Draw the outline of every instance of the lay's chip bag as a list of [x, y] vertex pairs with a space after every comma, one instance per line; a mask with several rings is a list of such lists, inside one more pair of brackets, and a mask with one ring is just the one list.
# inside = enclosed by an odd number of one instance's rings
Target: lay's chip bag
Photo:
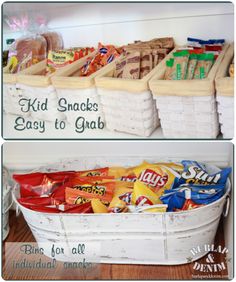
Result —
[[[165, 189], [170, 189], [175, 186], [178, 181], [179, 181], [180, 173], [176, 170], [178, 169], [174, 169], [174, 164], [172, 163], [158, 163], [152, 164], [145, 162], [144, 161], [141, 165], [134, 168], [134, 172], [138, 180], [143, 183], [149, 186], [155, 193], [159, 198], [162, 194], [163, 194]], [[183, 168], [182, 165], [175, 164], [176, 168], [178, 168], [179, 172]]]
[[210, 174], [207, 172], [205, 166], [195, 161], [183, 160], [182, 163], [184, 167], [183, 171], [178, 181], [178, 182], [179, 183], [175, 182], [175, 187], [177, 187], [183, 184], [192, 184], [209, 185], [222, 184], [226, 184], [227, 179], [229, 175], [231, 172], [231, 168], [226, 168], [216, 173]]
[[159, 198], [159, 196], [157, 196], [155, 192], [154, 192], [145, 184], [138, 180], [134, 183], [134, 188], [132, 194], [131, 203], [136, 206], [151, 205], [162, 204], [162, 203]]

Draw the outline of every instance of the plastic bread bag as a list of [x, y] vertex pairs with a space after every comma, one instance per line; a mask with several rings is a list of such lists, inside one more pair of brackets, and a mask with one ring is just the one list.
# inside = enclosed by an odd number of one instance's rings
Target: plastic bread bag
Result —
[[223, 196], [225, 192], [225, 184], [207, 185], [201, 185], [187, 184], [189, 185], [184, 185], [174, 189], [168, 190], [166, 190], [164, 195], [160, 198], [163, 203], [168, 205], [168, 211], [175, 211], [176, 209], [180, 210], [182, 209], [184, 205], [186, 200], [190, 199], [194, 204], [199, 205], [206, 205], [211, 203], [217, 200]]
[[225, 168], [218, 172], [217, 173], [209, 174], [206, 170], [204, 165], [195, 161], [187, 160], [183, 160], [182, 163], [184, 167], [183, 171], [178, 180], [175, 184], [174, 188], [179, 186], [183, 184], [193, 184], [208, 185], [212, 185], [221, 184], [225, 185], [228, 178], [232, 170], [231, 168]]
[[29, 67], [34, 64], [35, 64], [47, 58], [47, 42], [43, 36], [32, 33], [28, 30], [31, 24], [31, 23], [27, 15], [25, 15], [18, 18], [16, 17], [10, 17], [6, 20], [11, 29], [15, 31], [20, 31], [24, 34], [20, 38], [16, 39], [10, 47], [9, 49], [8, 60], [7, 68], [10, 73], [16, 73]]

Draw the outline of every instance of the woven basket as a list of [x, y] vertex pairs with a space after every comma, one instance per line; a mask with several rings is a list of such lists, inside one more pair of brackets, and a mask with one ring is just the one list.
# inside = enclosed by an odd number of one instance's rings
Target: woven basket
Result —
[[23, 97], [23, 93], [21, 89], [17, 87], [17, 74], [13, 74], [9, 73], [9, 69], [6, 66], [3, 70], [3, 109], [5, 113], [18, 115], [23, 116], [29, 116], [29, 113], [25, 113], [21, 111], [21, 108], [19, 104], [19, 100]]
[[61, 119], [65, 118], [64, 114], [57, 111], [57, 103], [58, 101], [57, 94], [53, 86], [52, 87], [51, 79], [54, 74], [47, 76], [44, 75], [46, 69], [47, 63], [46, 59], [22, 71], [17, 74], [17, 87], [21, 89], [24, 97], [32, 102], [37, 99], [35, 104], [39, 103], [40, 104], [47, 102], [47, 110], [43, 111], [44, 110], [36, 110], [30, 109], [30, 114], [32, 118], [48, 121], [55, 121], [56, 118]]
[[159, 126], [159, 119], [157, 110], [153, 98], [149, 89], [148, 83], [158, 68], [163, 68], [165, 61], [170, 57], [170, 53], [161, 63], [142, 79], [128, 79], [114, 78], [113, 75], [116, 67], [115, 63], [106, 68], [103, 73], [95, 78], [97, 88], [101, 101], [105, 117], [107, 128], [113, 131], [119, 131], [146, 137], [150, 136], [155, 129]]
[[160, 118], [164, 136], [171, 138], [216, 138], [219, 133], [219, 127], [215, 96], [215, 86], [214, 82], [217, 71], [219, 68], [225, 53], [229, 46], [230, 45], [225, 45], [222, 51], [210, 71], [207, 78], [199, 80], [164, 80], [165, 67], [157, 69], [155, 74], [149, 83], [153, 95], [156, 101], [156, 105], [159, 111]]
[[221, 131], [224, 138], [234, 138], [234, 78], [228, 76], [228, 72], [229, 66], [234, 56], [234, 44], [231, 44], [226, 53], [223, 59], [216, 76], [216, 89], [217, 107], [219, 115], [219, 120], [221, 127]]
[[99, 117], [101, 121], [104, 121], [102, 110], [101, 108], [99, 96], [98, 96], [95, 84], [95, 77], [101, 73], [107, 66], [101, 69], [87, 77], [83, 77], [79, 76], [79, 71], [81, 67], [85, 64], [88, 57], [93, 57], [98, 53], [96, 51], [83, 58], [75, 62], [56, 72], [52, 79], [52, 83], [56, 90], [59, 101], [65, 101], [66, 98], [66, 103], [71, 105], [78, 104], [76, 105], [86, 104], [95, 105], [89, 110], [80, 110], [78, 109], [64, 112], [69, 123], [74, 124], [78, 118], [82, 117], [89, 121], [97, 120]]

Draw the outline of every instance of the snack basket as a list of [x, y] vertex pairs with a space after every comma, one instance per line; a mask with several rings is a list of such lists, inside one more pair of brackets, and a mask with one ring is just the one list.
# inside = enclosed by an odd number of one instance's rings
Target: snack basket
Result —
[[221, 131], [224, 138], [233, 138], [234, 134], [234, 78], [228, 76], [228, 72], [229, 66], [234, 56], [234, 44], [231, 44], [226, 53], [223, 59], [219, 69], [216, 76], [216, 91], [217, 107], [219, 115], [219, 121], [221, 125]]
[[6, 113], [24, 116], [29, 116], [29, 113], [26, 113], [22, 112], [18, 103], [21, 97], [22, 98], [23, 98], [23, 94], [22, 90], [17, 87], [17, 74], [13, 74], [9, 73], [9, 71], [8, 67], [4, 67], [6, 68], [3, 68], [3, 109]]
[[[101, 263], [136, 264], [173, 265], [184, 264], [198, 259], [206, 254], [206, 250], [195, 255], [191, 254], [191, 249], [206, 244], [213, 244], [219, 221], [226, 203], [225, 215], [226, 217], [229, 209], [229, 201], [230, 183], [227, 179], [226, 192], [223, 197], [211, 204], [193, 210], [177, 212], [155, 213], [131, 213], [109, 214], [56, 214], [42, 213], [27, 209], [18, 203], [17, 199], [19, 192], [19, 186], [16, 185], [13, 192], [13, 197], [18, 207], [22, 212], [39, 246], [50, 242], [63, 244], [70, 250], [71, 244], [81, 242], [90, 243], [95, 242], [100, 245], [100, 253], [93, 256], [94, 262]], [[49, 172], [63, 170], [84, 170], [107, 166], [131, 166], [138, 165], [144, 158], [134, 157], [95, 157], [83, 157], [73, 160], [66, 160], [40, 169], [40, 171]], [[74, 257], [69, 257], [62, 254], [57, 257], [58, 260], [67, 261], [73, 261]], [[206, 168], [209, 173], [213, 173], [219, 170], [216, 166], [206, 165]], [[146, 157], [145, 160], [151, 162], [161, 161], [156, 157]], [[50, 249], [44, 250], [45, 255], [50, 256]]]
[[[87, 56], [58, 71], [52, 78], [52, 83], [55, 88], [57, 92], [58, 98], [63, 100], [63, 105], [67, 104], [76, 105], [76, 109], [64, 112], [69, 123], [74, 124], [80, 116], [81, 117], [90, 121], [94, 121], [100, 118], [100, 121], [104, 121], [102, 110], [99, 97], [96, 90], [95, 81], [95, 77], [101, 73], [108, 66], [105, 66], [101, 69], [97, 71], [86, 77], [79, 76], [79, 72], [81, 68], [87, 61]], [[89, 107], [86, 109], [78, 109], [79, 105], [86, 105]], [[97, 49], [94, 52], [88, 55], [88, 57], [94, 57], [97, 53]]]
[[64, 114], [57, 111], [57, 104], [58, 100], [56, 91], [51, 82], [51, 78], [54, 74], [46, 76], [45, 73], [47, 64], [47, 60], [44, 60], [22, 71], [17, 74], [17, 86], [23, 93], [24, 97], [32, 102], [36, 99], [36, 103], [45, 103], [47, 100], [47, 110], [38, 109], [35, 111], [31, 109], [29, 114], [34, 118], [49, 121], [53, 121], [57, 118], [63, 119], [65, 118]]
[[95, 79], [98, 92], [100, 96], [107, 127], [110, 130], [115, 131], [119, 131], [137, 135], [146, 137], [150, 136], [155, 129], [160, 125], [157, 109], [149, 88], [148, 83], [151, 78], [159, 68], [163, 68], [165, 61], [169, 58], [170, 54], [149, 73], [141, 79], [130, 79], [114, 78], [113, 76], [116, 66], [115, 64], [110, 65]]
[[216, 138], [219, 133], [219, 125], [216, 104], [214, 79], [215, 81], [216, 74], [220, 66], [225, 53], [229, 46], [230, 45], [225, 44], [222, 51], [215, 62], [209, 73], [207, 78], [203, 79], [183, 80], [163, 80], [165, 68], [157, 68], [156, 73], [150, 81], [149, 85], [156, 103], [159, 114], [164, 136], [170, 138]]

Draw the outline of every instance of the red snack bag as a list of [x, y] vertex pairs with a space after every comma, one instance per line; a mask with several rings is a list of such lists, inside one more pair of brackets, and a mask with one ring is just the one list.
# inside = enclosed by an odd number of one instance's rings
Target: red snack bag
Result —
[[27, 208], [38, 212], [49, 213], [58, 213], [62, 212], [58, 209], [54, 207], [49, 207], [45, 206], [47, 207], [41, 206], [27, 206]]
[[25, 207], [42, 206], [50, 206], [51, 204], [51, 198], [49, 197], [31, 197], [27, 198], [20, 198], [19, 197], [18, 202]]
[[74, 175], [74, 172], [64, 172], [42, 173], [38, 172], [36, 173], [25, 174], [19, 175], [15, 174], [13, 175], [13, 179], [20, 184], [20, 191], [21, 197], [28, 197], [37, 196], [48, 195], [55, 191], [58, 187], [62, 185], [68, 180], [70, 176]]

